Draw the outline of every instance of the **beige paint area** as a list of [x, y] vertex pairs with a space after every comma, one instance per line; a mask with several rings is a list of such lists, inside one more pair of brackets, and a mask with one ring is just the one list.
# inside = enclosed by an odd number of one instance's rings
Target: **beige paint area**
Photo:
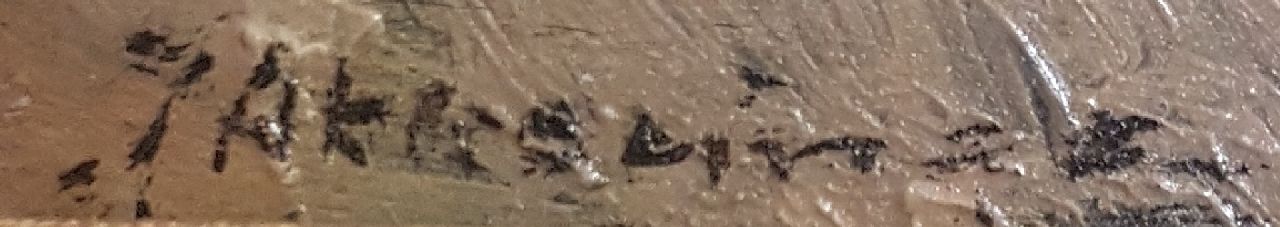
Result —
[[[1187, 225], [1266, 226], [1280, 214], [1280, 179], [1271, 168], [1279, 158], [1280, 41], [1280, 4], [1268, 1], [1094, 0], [1012, 1], [971, 0], [739, 1], [666, 0], [610, 1], [359, 0], [345, 1], [52, 1], [0, 0], [0, 188], [0, 217], [19, 220], [335, 225], [662, 226], [970, 226]], [[643, 127], [670, 139], [645, 149], [688, 152], [651, 166], [624, 163]], [[881, 142], [884, 148], [831, 148], [799, 158], [807, 149], [845, 137]], [[125, 50], [144, 30], [165, 38], [152, 56]], [[270, 55], [277, 57], [278, 77], [258, 87], [252, 85]], [[147, 135], [160, 135], [153, 160], [139, 161], [130, 155], [147, 143]], [[209, 69], [190, 83], [182, 83], [201, 62], [201, 52], [212, 58]], [[219, 139], [226, 138], [224, 169], [215, 172]], [[563, 126], [570, 136], [546, 136], [540, 125]], [[776, 142], [780, 157], [758, 149], [763, 140]], [[728, 142], [725, 151], [704, 144], [717, 138]], [[173, 59], [164, 60], [163, 49], [178, 47]], [[641, 115], [651, 117], [653, 127], [644, 127]], [[168, 125], [154, 134], [156, 121]]]

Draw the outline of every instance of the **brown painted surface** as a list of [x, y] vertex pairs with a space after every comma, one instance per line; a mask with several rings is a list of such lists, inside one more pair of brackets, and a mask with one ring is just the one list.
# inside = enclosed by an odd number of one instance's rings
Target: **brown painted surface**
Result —
[[1270, 166], [1277, 164], [1280, 81], [1276, 38], [1279, 4], [1271, 1], [921, 1], [464, 1], [13, 1], [0, 3], [0, 175], [0, 218], [40, 220], [296, 223], [307, 225], [460, 225], [549, 226], [574, 225], [707, 226], [1206, 225], [1257, 226], [1276, 222], [1280, 180]]

